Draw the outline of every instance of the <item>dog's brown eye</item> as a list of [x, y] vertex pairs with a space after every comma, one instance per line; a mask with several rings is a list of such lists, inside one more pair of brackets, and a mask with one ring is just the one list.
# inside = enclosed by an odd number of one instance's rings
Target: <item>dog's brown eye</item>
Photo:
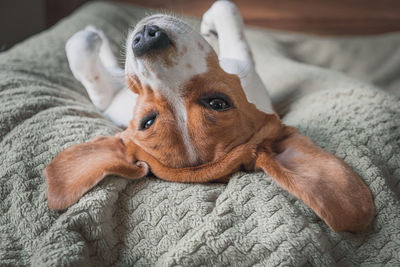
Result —
[[217, 111], [225, 111], [233, 107], [234, 106], [232, 102], [228, 96], [223, 93], [219, 92], [211, 92], [205, 94], [201, 97], [199, 98], [198, 103], [203, 107]]
[[228, 103], [225, 100], [217, 98], [213, 98], [215, 99], [210, 99], [208, 104], [213, 110], [220, 111], [228, 109], [230, 107]]
[[139, 130], [146, 130], [150, 128], [154, 123], [156, 119], [157, 115], [158, 114], [152, 113], [143, 118], [140, 123]]

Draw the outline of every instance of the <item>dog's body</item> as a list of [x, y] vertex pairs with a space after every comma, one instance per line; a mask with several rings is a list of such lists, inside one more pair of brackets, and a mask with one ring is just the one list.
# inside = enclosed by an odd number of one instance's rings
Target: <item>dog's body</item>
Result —
[[201, 31], [204, 36], [218, 35], [220, 54], [216, 54], [207, 41], [180, 20], [166, 15], [156, 15], [143, 19], [128, 36], [127, 45], [125, 71], [119, 68], [103, 32], [90, 27], [76, 34], [66, 44], [67, 55], [73, 75], [85, 86], [92, 101], [111, 121], [128, 129], [113, 137], [99, 137], [90, 142], [74, 146], [63, 151], [46, 167], [45, 174], [48, 184], [48, 199], [50, 207], [58, 209], [65, 208], [73, 203], [108, 174], [116, 174], [133, 179], [144, 177], [150, 170], [159, 178], [170, 181], [183, 182], [204, 182], [225, 179], [236, 170], [263, 170], [269, 173], [279, 184], [308, 205], [335, 231], [361, 231], [368, 226], [374, 215], [374, 207], [370, 191], [357, 174], [341, 160], [315, 146], [308, 138], [301, 136], [295, 128], [284, 125], [275, 113], [267, 91], [255, 69], [252, 55], [244, 34], [243, 23], [235, 5], [227, 1], [217, 1], [203, 16]]

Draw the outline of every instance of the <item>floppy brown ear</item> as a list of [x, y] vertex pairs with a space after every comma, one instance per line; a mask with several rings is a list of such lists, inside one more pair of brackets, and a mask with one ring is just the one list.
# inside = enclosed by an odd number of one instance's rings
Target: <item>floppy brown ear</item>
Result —
[[144, 176], [148, 173], [148, 168], [147, 164], [140, 162], [135, 164], [135, 160], [133, 154], [136, 145], [133, 143], [125, 144], [120, 137], [114, 136], [112, 137], [97, 137], [92, 141], [72, 146], [59, 153], [47, 166], [44, 171], [44, 175], [47, 181], [47, 194], [48, 204], [51, 209], [65, 209], [74, 203], [85, 193], [93, 187], [104, 178], [107, 174], [114, 174], [129, 178], [140, 178]]
[[364, 230], [371, 222], [374, 216], [374, 205], [371, 193], [369, 189], [362, 180], [345, 162], [329, 153], [314, 145], [310, 139], [299, 134], [298, 130], [292, 127], [284, 126], [285, 137], [279, 141], [271, 142], [265, 141], [258, 154], [256, 162], [256, 168], [264, 170], [276, 180], [278, 184], [300, 199], [306, 204], [336, 232], [342, 231], [359, 232]]

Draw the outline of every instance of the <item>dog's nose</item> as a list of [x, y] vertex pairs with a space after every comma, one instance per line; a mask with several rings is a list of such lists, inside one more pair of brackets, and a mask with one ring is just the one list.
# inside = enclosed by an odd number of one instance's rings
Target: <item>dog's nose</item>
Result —
[[132, 47], [135, 56], [139, 57], [150, 51], [164, 48], [168, 47], [171, 43], [171, 42], [166, 32], [162, 29], [155, 25], [148, 26], [147, 25], [139, 32], [134, 35]]

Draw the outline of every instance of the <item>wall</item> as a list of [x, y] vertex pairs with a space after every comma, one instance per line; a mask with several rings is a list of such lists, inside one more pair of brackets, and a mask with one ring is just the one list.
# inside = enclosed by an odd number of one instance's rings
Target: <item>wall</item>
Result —
[[0, 50], [4, 50], [10, 47], [14, 44], [32, 35], [45, 29], [46, 28], [45, 7], [45, 0], [0, 0]]

